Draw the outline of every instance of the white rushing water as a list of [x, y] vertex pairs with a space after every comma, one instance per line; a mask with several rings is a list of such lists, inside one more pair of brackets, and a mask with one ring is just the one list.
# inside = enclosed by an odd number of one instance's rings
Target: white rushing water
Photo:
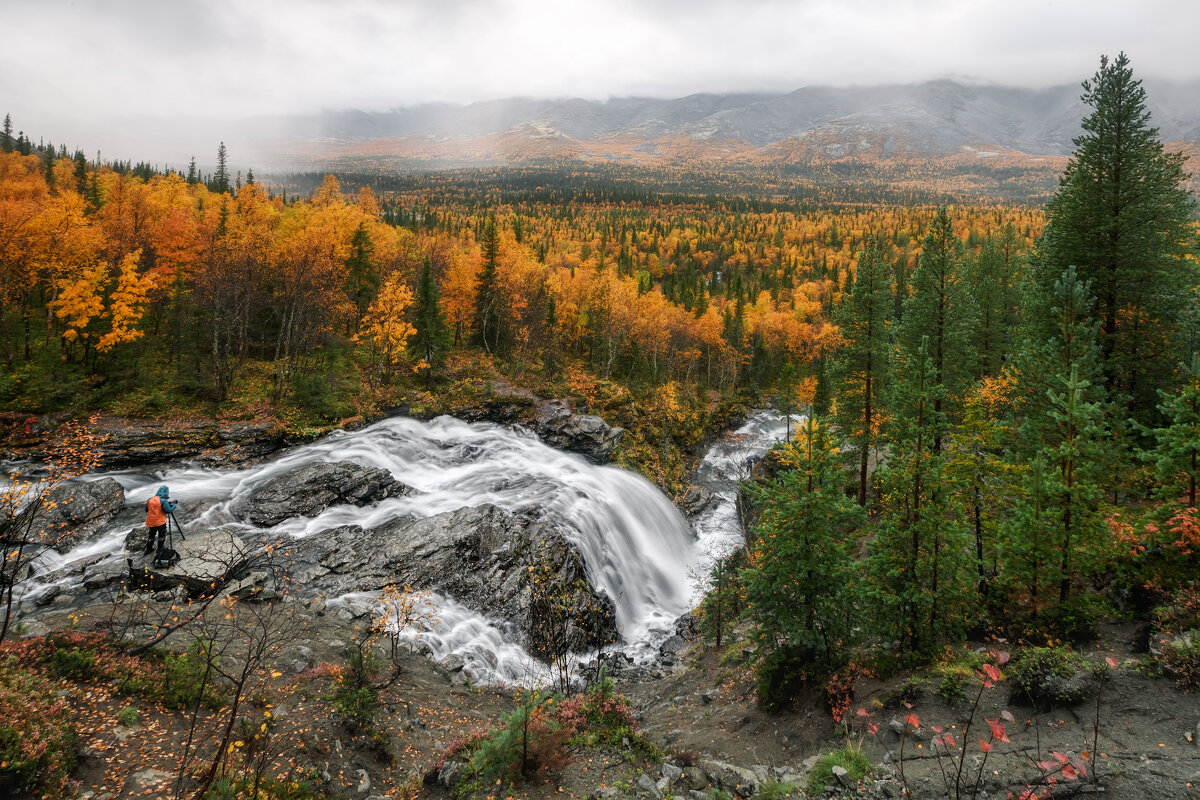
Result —
[[[414, 490], [410, 495], [385, 500], [368, 508], [334, 505], [315, 518], [289, 518], [272, 531], [298, 538], [339, 525], [379, 526], [401, 517], [423, 517], [489, 502], [511, 511], [535, 514], [556, 523], [582, 553], [591, 582], [614, 600], [623, 642], [617, 646], [636, 657], [648, 657], [673, 630], [673, 621], [693, 604], [697, 575], [706, 572], [705, 562], [741, 543], [734, 505], [736, 481], [744, 476], [745, 459], [764, 452], [783, 432], [782, 416], [761, 411], [715, 445], [703, 461], [696, 481], [716, 495], [715, 503], [694, 521], [696, 533], [672, 503], [644, 478], [624, 469], [594, 465], [579, 456], [549, 448], [529, 432], [485, 423], [469, 424], [446, 416], [427, 422], [395, 417], [355, 432], [336, 432], [315, 443], [292, 449], [266, 464], [242, 470], [220, 470], [184, 464], [153, 473], [126, 471], [91, 474], [85, 480], [113, 477], [123, 485], [130, 510], [107, 531], [64, 554], [49, 552], [40, 557], [40, 573], [98, 554], [120, 557], [126, 531], [139, 520], [141, 505], [164, 483], [182, 504], [177, 514], [186, 530], [238, 523], [230, 509], [264, 482], [310, 463], [346, 460], [386, 469]], [[437, 659], [453, 653], [462, 656], [473, 679], [482, 682], [527, 683], [545, 679], [544, 669], [514, 642], [511, 624], [479, 615], [448, 597], [433, 595], [440, 624], [415, 633]], [[330, 602], [362, 602], [365, 598], [345, 598]]]
[[[775, 443], [785, 438], [789, 422], [783, 414], [773, 409], [756, 411], [737, 429], [727, 433], [712, 445], [701, 461], [694, 476], [694, 484], [712, 493], [713, 501], [692, 520], [696, 538], [697, 555], [692, 567], [700, 577], [695, 583], [696, 595], [692, 598], [696, 603], [706, 584], [705, 579], [717, 558], [723, 558], [745, 542], [737, 511], [738, 484], [750, 477], [752, 459], [760, 458]], [[790, 423], [792, 434], [802, 418], [792, 415]]]

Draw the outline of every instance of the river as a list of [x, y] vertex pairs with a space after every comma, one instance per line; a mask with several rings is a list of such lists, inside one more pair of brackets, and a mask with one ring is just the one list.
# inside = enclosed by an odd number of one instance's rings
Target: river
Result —
[[[240, 501], [266, 481], [309, 463], [347, 460], [384, 469], [414, 490], [409, 495], [388, 499], [366, 508], [337, 504], [313, 518], [291, 518], [274, 527], [271, 533], [299, 538], [339, 525], [380, 526], [401, 517], [422, 517], [486, 503], [555, 522], [582, 554], [591, 583], [614, 599], [622, 641], [615, 646], [639, 661], [652, 658], [659, 644], [674, 631], [674, 620], [695, 604], [712, 560], [742, 543], [735, 503], [737, 482], [747, 475], [747, 460], [760, 455], [783, 434], [784, 419], [774, 411], [760, 411], [715, 443], [701, 461], [694, 481], [713, 494], [713, 502], [690, 523], [656, 487], [634, 472], [611, 466], [597, 466], [578, 456], [549, 448], [526, 430], [441, 417], [428, 422], [396, 417], [353, 432], [336, 432], [315, 443], [294, 448], [264, 464], [239, 471], [183, 464], [152, 472], [132, 470], [93, 473], [82, 480], [113, 477], [124, 486], [128, 511], [106, 531], [66, 553], [45, 552], [35, 567], [42, 573], [97, 554], [121, 558], [125, 535], [156, 488], [165, 483], [181, 504], [177, 514], [185, 532], [219, 525], [252, 528], [232, 513]], [[516, 643], [512, 625], [471, 612], [450, 597], [430, 595], [439, 624], [416, 633], [435, 660], [453, 654], [461, 656], [472, 679], [478, 682], [535, 683], [545, 679], [545, 670]], [[371, 596], [330, 598], [329, 607], [370, 605]], [[28, 599], [47, 588], [35, 579], [27, 585]]]

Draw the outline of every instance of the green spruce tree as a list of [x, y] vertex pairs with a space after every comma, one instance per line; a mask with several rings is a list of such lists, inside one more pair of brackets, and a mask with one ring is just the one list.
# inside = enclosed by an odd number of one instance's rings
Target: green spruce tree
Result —
[[353, 302], [355, 311], [352, 330], [347, 331], [351, 334], [358, 332], [367, 309], [378, 294], [382, 281], [373, 259], [373, 244], [365, 223], [360, 222], [351, 238], [349, 254], [345, 263], [346, 269], [346, 293]]
[[834, 311], [834, 315], [844, 342], [834, 366], [838, 388], [837, 407], [837, 423], [843, 437], [852, 446], [858, 475], [857, 500], [860, 506], [867, 503], [870, 453], [877, 443], [889, 364], [889, 320], [892, 309], [890, 267], [877, 241], [872, 236], [859, 256], [853, 286]]
[[1157, 390], [1169, 388], [1172, 370], [1183, 355], [1177, 351], [1178, 331], [1183, 314], [1194, 311], [1197, 268], [1187, 257], [1196, 240], [1190, 219], [1196, 205], [1185, 186], [1184, 156], [1165, 151], [1146, 109], [1146, 92], [1132, 72], [1124, 52], [1112, 60], [1102, 56], [1098, 72], [1083, 84], [1082, 101], [1094, 110], [1082, 121], [1083, 134], [1074, 140], [1075, 153], [1062, 176], [1057, 194], [1047, 206], [1047, 225], [1039, 243], [1037, 267], [1042, 286], [1047, 291], [1067, 266], [1077, 266], [1081, 278], [1090, 282], [1098, 300], [1103, 385], [1114, 399], [1125, 398], [1135, 419], [1145, 423], [1156, 414]]
[[[904, 316], [899, 326], [898, 338], [901, 350], [907, 360], [915, 359], [920, 348], [925, 345], [933, 368], [934, 406], [932, 413], [940, 418], [952, 416], [973, 371], [974, 357], [968, 346], [968, 337], [974, 314], [963, 275], [963, 245], [956, 235], [947, 208], [941, 207], [932, 221], [923, 243], [919, 263], [910, 281], [911, 295], [904, 306]], [[931, 444], [933, 452], [941, 453], [944, 430], [938, 430]], [[913, 413], [912, 408], [896, 407], [894, 411], [898, 416]]]
[[1160, 411], [1169, 424], [1156, 431], [1157, 446], [1153, 454], [1163, 494], [1169, 499], [1174, 500], [1182, 495], [1187, 508], [1197, 509], [1197, 485], [1200, 478], [1200, 353], [1193, 353], [1190, 362], [1181, 364], [1182, 383], [1175, 392], [1162, 392]]
[[1020, 238], [1014, 226], [1008, 222], [997, 236], [988, 235], [976, 257], [967, 260], [965, 267], [965, 281], [976, 316], [968, 332], [968, 347], [977, 355], [976, 376], [993, 376], [1000, 373], [1008, 357], [1015, 349], [1019, 327], [1020, 287], [1023, 281], [1023, 263]]
[[419, 275], [415, 300], [414, 323], [415, 332], [407, 344], [410, 355], [427, 365], [428, 374], [431, 378], [436, 370], [440, 370], [444, 365], [450, 341], [449, 329], [440, 302], [439, 288], [434, 276], [431, 259], [426, 256]]
[[891, 406], [908, 410], [894, 418], [888, 438], [889, 462], [880, 471], [881, 513], [868, 562], [867, 602], [874, 610], [879, 635], [906, 650], [929, 652], [940, 640], [960, 638], [965, 630], [970, 591], [968, 536], [955, 501], [960, 489], [946, 465], [946, 457], [936, 445], [949, 430], [945, 415], [938, 407], [945, 388], [938, 380], [929, 338], [923, 339], [913, 357], [901, 361], [894, 373]]
[[217, 193], [225, 193], [229, 191], [230, 187], [229, 173], [227, 159], [227, 150], [224, 141], [220, 142], [217, 154], [217, 169], [214, 175], [212, 183], [212, 190]]
[[825, 424], [810, 416], [800, 427], [792, 443], [783, 447], [784, 469], [772, 480], [764, 485], [753, 484], [752, 495], [762, 510], [748, 545], [748, 566], [741, 572], [749, 611], [760, 647], [765, 653], [784, 648], [798, 649], [814, 655], [818, 664], [836, 664], [846, 647], [853, 623], [848, 594], [853, 572], [853, 534], [865, 520], [865, 512], [843, 493], [836, 446]]
[[484, 262], [477, 287], [474, 326], [477, 342], [491, 354], [500, 355], [503, 346], [507, 341], [505, 326], [507, 304], [502, 288], [499, 284], [498, 274], [500, 243], [500, 234], [495, 214], [490, 214], [486, 222], [481, 237], [481, 250]]

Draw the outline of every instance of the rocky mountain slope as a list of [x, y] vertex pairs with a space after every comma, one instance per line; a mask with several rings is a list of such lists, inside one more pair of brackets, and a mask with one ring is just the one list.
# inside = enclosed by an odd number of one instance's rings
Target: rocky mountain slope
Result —
[[[1068, 156], [1085, 110], [1078, 85], [1068, 85], [1039, 90], [965, 84], [941, 80], [912, 85], [843, 88], [807, 87], [785, 94], [698, 94], [676, 99], [614, 98], [603, 102], [579, 99], [544, 100], [515, 98], [464, 105], [432, 104], [380, 112], [344, 110], [306, 116], [263, 118], [246, 121], [242, 134], [275, 165], [336, 161], [352, 158], [389, 158], [411, 166], [474, 166], [568, 159], [615, 161], [704, 157], [722, 159], [782, 159], [800, 144], [819, 142], [821, 158], [841, 158], [861, 153], [884, 158], [906, 157], [927, 158], [967, 153], [986, 158], [1009, 152], [1043, 156]], [[1200, 140], [1200, 86], [1164, 83], [1148, 85], [1150, 111], [1165, 141]]]

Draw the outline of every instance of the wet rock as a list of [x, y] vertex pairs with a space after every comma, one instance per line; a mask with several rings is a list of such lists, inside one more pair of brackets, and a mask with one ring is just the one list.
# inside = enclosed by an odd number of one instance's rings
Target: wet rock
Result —
[[703, 790], [708, 788], [710, 784], [709, 780], [705, 772], [698, 767], [692, 766], [683, 768], [683, 773], [686, 784], [691, 790]]
[[638, 778], [635, 784], [635, 788], [642, 797], [660, 798], [661, 794], [654, 780], [649, 777], [646, 773], [642, 773]]
[[288, 664], [293, 673], [301, 673], [313, 667], [317, 661], [313, 649], [303, 645], [292, 645], [283, 649], [280, 655], [280, 660]]
[[173, 536], [172, 545], [181, 558], [170, 567], [154, 566], [152, 554], [145, 554], [146, 530], [144, 526], [130, 532], [125, 542], [128, 585], [133, 589], [156, 592], [180, 589], [191, 597], [199, 596], [218, 590], [225, 590], [231, 582], [239, 578], [246, 566], [252, 553], [235, 533], [223, 528], [188, 533], [186, 539], [177, 534]]
[[20, 624], [19, 635], [25, 638], [43, 636], [50, 632], [50, 628], [44, 623], [35, 619], [23, 619]]
[[201, 463], [216, 466], [245, 463], [259, 460], [268, 456], [289, 444], [288, 438], [281, 429], [268, 422], [233, 424], [216, 430], [216, 446], [200, 453], [195, 459]]
[[[518, 624], [526, 644], [537, 655], [548, 656], [563, 649], [586, 650], [616, 640], [615, 609], [609, 597], [591, 587], [580, 554], [553, 525], [521, 519], [497, 507], [486, 505], [449, 512], [422, 519], [401, 519], [372, 530], [346, 526], [317, 533], [300, 540], [295, 547], [296, 564], [291, 571], [298, 584], [320, 590], [328, 596], [379, 590], [392, 584], [442, 592], [475, 611]], [[548, 598], [566, 599], [566, 616], [558, 616], [557, 606], [544, 601]]]
[[497, 396], [478, 406], [457, 410], [454, 416], [469, 422], [487, 421], [502, 424], [514, 424], [529, 428], [547, 444], [558, 449], [582, 454], [597, 463], [606, 463], [612, 459], [613, 453], [624, 434], [624, 429], [610, 427], [601, 417], [573, 413], [565, 402], [558, 400], [543, 400], [527, 392], [518, 394], [510, 393]]
[[186, 459], [216, 445], [217, 424], [210, 420], [147, 420], [139, 421], [114, 418], [101, 418], [96, 431], [102, 438], [99, 448], [100, 466], [110, 468]]
[[453, 789], [461, 780], [463, 776], [460, 763], [456, 761], [446, 761], [438, 772], [436, 778], [436, 783], [448, 789]]
[[782, 783], [792, 784], [794, 786], [803, 786], [805, 782], [805, 777], [800, 773], [786, 766], [775, 768], [776, 780]]
[[67, 550], [103, 528], [123, 509], [125, 502], [124, 490], [114, 478], [105, 478], [100, 480], [83, 483], [69, 483], [56, 487], [47, 493], [33, 523], [32, 534], [49, 546], [61, 551]]
[[661, 771], [661, 775], [668, 783], [668, 785], [673, 785], [682, 779], [683, 775], [683, 770], [679, 767], [668, 763], [662, 765]]
[[759, 786], [758, 777], [750, 770], [725, 762], [713, 760], [702, 761], [699, 765], [708, 775], [712, 783], [722, 790], [740, 797], [748, 798], [757, 793]]
[[606, 463], [611, 460], [615, 449], [624, 435], [624, 429], [611, 427], [599, 416], [573, 414], [562, 401], [552, 401], [541, 405], [538, 409], [533, 428], [540, 438], [552, 447], [581, 454], [597, 463]]
[[765, 765], [757, 764], [749, 766], [749, 770], [756, 776], [760, 785], [772, 780], [772, 769]]
[[437, 664], [440, 668], [451, 674], [459, 673], [465, 668], [466, 664], [464, 657], [461, 654], [451, 653], [439, 660]]
[[711, 506], [715, 499], [714, 495], [708, 490], [693, 485], [688, 487], [683, 496], [678, 500], [677, 505], [684, 514], [690, 518], [698, 516]]
[[659, 654], [665, 664], [670, 665], [682, 658], [698, 634], [698, 628], [694, 616], [690, 612], [680, 616], [676, 621], [674, 635], [665, 640], [659, 648]]
[[175, 776], [171, 773], [151, 768], [147, 768], [133, 773], [130, 777], [134, 786], [148, 793], [149, 789], [165, 782], [173, 780]]
[[94, 565], [84, 571], [82, 587], [85, 592], [95, 591], [123, 581], [126, 575], [126, 565], [117, 560], [113, 560]]
[[408, 493], [409, 489], [397, 480], [385, 469], [361, 466], [348, 461], [309, 464], [270, 480], [253, 491], [250, 496], [238, 503], [235, 513], [257, 525], [272, 526], [292, 517], [313, 517], [333, 505], [341, 503], [364, 506], [386, 498]]

